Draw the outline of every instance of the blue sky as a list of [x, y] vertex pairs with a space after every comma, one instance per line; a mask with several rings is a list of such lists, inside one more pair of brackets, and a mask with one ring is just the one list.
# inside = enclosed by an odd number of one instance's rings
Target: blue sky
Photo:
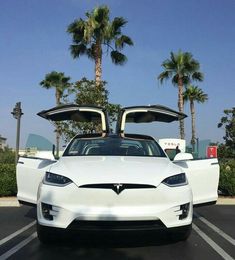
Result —
[[[55, 103], [54, 91], [42, 89], [39, 85], [45, 74], [54, 70], [64, 72], [75, 81], [84, 76], [93, 80], [94, 74], [94, 64], [84, 56], [78, 60], [73, 60], [68, 49], [71, 42], [70, 36], [66, 32], [67, 27], [75, 18], [84, 17], [84, 13], [101, 4], [107, 4], [111, 11], [111, 17], [122, 16], [129, 21], [123, 31], [134, 40], [134, 47], [127, 47], [124, 51], [128, 57], [128, 61], [125, 66], [116, 66], [112, 64], [108, 56], [103, 58], [103, 79], [107, 81], [110, 94], [110, 101], [124, 106], [135, 105], [161, 104], [177, 109], [177, 90], [167, 81], [162, 87], [157, 81], [157, 75], [162, 71], [161, 64], [169, 55], [170, 51], [182, 50], [191, 52], [201, 65], [201, 70], [205, 75], [205, 80], [198, 84], [209, 96], [209, 101], [202, 105], [196, 105], [197, 121], [197, 136], [201, 139], [210, 139], [214, 141], [222, 141], [223, 130], [216, 128], [225, 108], [232, 108], [235, 104], [235, 14], [235, 0], [183, 0], [179, 1], [171, 0], [127, 0], [94, 1], [89, 0], [9, 0], [0, 2], [0, 130], [0, 134], [8, 138], [8, 144], [13, 147], [15, 143], [16, 120], [10, 114], [16, 102], [21, 101], [24, 114], [22, 118], [21, 147], [24, 147], [28, 134], [33, 133], [42, 135], [54, 142], [53, 128], [47, 121], [40, 118], [35, 114], [41, 110], [52, 107]], [[157, 138], [170, 137], [178, 137], [178, 123], [162, 124], [156, 123], [129, 127], [129, 131], [140, 132], [150, 134]], [[186, 120], [186, 139], [190, 141], [191, 133], [190, 116]], [[188, 105], [185, 108], [186, 114], [190, 115]]]

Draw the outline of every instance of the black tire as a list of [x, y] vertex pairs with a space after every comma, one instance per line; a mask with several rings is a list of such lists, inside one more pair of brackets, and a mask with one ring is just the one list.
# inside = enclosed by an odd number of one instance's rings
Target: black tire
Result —
[[62, 240], [63, 238], [64, 240], [63, 232], [64, 234], [63, 230], [61, 230], [57, 228], [50, 227], [41, 225], [37, 222], [37, 231], [38, 239], [39, 239], [41, 243], [46, 244], [53, 244]]
[[168, 234], [170, 239], [171, 240], [176, 242], [177, 241], [186, 241], [189, 237], [191, 233], [192, 229], [192, 224], [189, 225], [180, 227], [171, 229]]

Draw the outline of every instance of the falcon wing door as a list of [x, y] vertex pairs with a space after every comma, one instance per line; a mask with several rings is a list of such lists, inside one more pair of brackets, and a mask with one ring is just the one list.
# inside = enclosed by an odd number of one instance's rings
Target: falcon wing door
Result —
[[118, 133], [122, 133], [125, 131], [125, 127], [126, 123], [143, 123], [160, 122], [164, 122], [169, 123], [175, 121], [177, 121], [183, 119], [188, 116], [184, 114], [171, 109], [170, 108], [159, 105], [153, 105], [151, 106], [144, 106], [126, 107], [121, 110], [118, 121], [117, 122], [117, 129], [116, 129]]
[[49, 169], [52, 164], [57, 163], [55, 162], [57, 161], [48, 159], [32, 157], [20, 157], [16, 168], [17, 190], [17, 196], [18, 200], [22, 203], [25, 203], [36, 204], [37, 200], [37, 194], [39, 185], [41, 182], [44, 176], [46, 171]]
[[109, 130], [108, 118], [107, 114], [103, 108], [94, 106], [80, 106], [73, 104], [69, 104], [71, 105], [64, 105], [58, 106], [48, 110], [44, 110], [38, 113], [39, 116], [48, 120], [59, 122], [57, 121], [71, 120], [77, 122], [95, 122], [99, 124], [100, 123], [102, 128], [102, 132], [107, 133]]
[[201, 205], [216, 202], [218, 197], [218, 185], [219, 181], [220, 169], [219, 164], [217, 158], [210, 159], [188, 160], [172, 161], [177, 165], [181, 167], [183, 172], [185, 172], [193, 193], [193, 205]]
[[[43, 158], [29, 158], [20, 157], [19, 161], [17, 165], [17, 183], [18, 191], [17, 196], [19, 201], [31, 203], [36, 205], [38, 188], [46, 172], [55, 161], [56, 160], [52, 160]], [[107, 133], [109, 130], [108, 117], [104, 109], [99, 107], [91, 106], [81, 106], [70, 104], [72, 105], [64, 105], [52, 108], [48, 110], [44, 110], [38, 113], [39, 116], [48, 120], [56, 122], [66, 120], [72, 120], [78, 122], [94, 122], [98, 124], [100, 123], [102, 128], [102, 133]]]

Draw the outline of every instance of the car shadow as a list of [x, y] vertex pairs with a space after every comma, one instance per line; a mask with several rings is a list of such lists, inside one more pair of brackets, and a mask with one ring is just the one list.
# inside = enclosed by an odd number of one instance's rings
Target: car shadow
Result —
[[157, 246], [168, 245], [176, 242], [168, 237], [167, 232], [165, 231], [114, 231], [110, 232], [106, 231], [92, 232], [91, 231], [81, 232], [76, 232], [71, 233], [73, 234], [67, 232], [62, 239], [57, 241], [52, 247], [58, 245], [72, 248], [76, 247], [93, 248], [127, 248], [140, 247]]
[[118, 259], [127, 260], [140, 260], [144, 258], [138, 256], [134, 256], [129, 252], [134, 252], [128, 249], [136, 248], [147, 247], [153, 247], [172, 244], [172, 243], [176, 243], [168, 239], [166, 235], [162, 232], [153, 233], [145, 232], [118, 232], [106, 233], [100, 232], [100, 234], [95, 233], [79, 234], [73, 234], [58, 242], [54, 244], [50, 245], [39, 244], [39, 250], [40, 254], [39, 259], [46, 259], [43, 257], [50, 257], [50, 259], [54, 257], [58, 259], [65, 259], [66, 257], [70, 259], [81, 259], [79, 260], [87, 259], [96, 260], [100, 259], [105, 260], [114, 260]]
[[27, 218], [29, 218], [35, 220], [37, 219], [37, 210], [35, 205], [35, 207], [31, 206], [24, 205], [25, 208], [28, 209], [25, 215], [23, 215]]
[[68, 247], [53, 247], [55, 248], [50, 247], [40, 246], [38, 252], [39, 250], [39, 253], [37, 257], [37, 259], [51, 259], [55, 258], [61, 260], [65, 259], [94, 260], [142, 260], [143, 258], [144, 257], [135, 256], [131, 255], [128, 251], [125, 251], [121, 249], [105, 248], [84, 248], [78, 247], [74, 248]]

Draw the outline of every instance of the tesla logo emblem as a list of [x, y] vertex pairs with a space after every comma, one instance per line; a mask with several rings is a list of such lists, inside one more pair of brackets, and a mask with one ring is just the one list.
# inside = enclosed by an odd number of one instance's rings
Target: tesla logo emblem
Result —
[[123, 184], [117, 183], [119, 184], [113, 184], [114, 188], [112, 189], [118, 194], [120, 194], [124, 189], [124, 188]]

